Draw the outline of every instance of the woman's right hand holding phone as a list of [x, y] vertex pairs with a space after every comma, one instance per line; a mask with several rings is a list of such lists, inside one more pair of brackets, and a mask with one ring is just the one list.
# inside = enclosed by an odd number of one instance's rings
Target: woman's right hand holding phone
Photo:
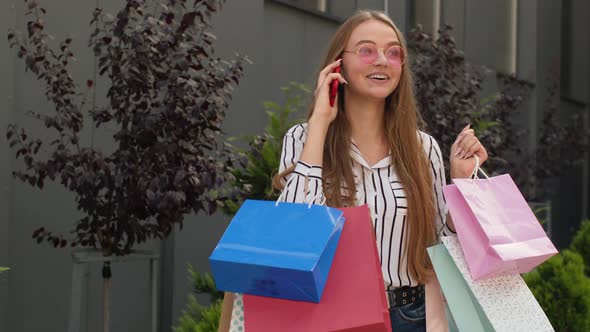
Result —
[[336, 101], [332, 107], [330, 104], [330, 88], [332, 80], [336, 80], [341, 83], [348, 84], [340, 73], [334, 73], [335, 69], [340, 66], [341, 60], [337, 60], [324, 68], [319, 74], [317, 87], [314, 93], [315, 97], [315, 103], [313, 112], [308, 122], [308, 131], [306, 141], [301, 155], [300, 160], [308, 164], [322, 166], [323, 162], [323, 153], [326, 136], [329, 126], [336, 117], [338, 110], [338, 104]]
[[336, 117], [338, 110], [338, 104], [336, 101], [332, 107], [330, 104], [330, 91], [331, 81], [336, 80], [342, 84], [348, 84], [341, 73], [333, 72], [340, 66], [341, 58], [325, 67], [319, 74], [317, 85], [317, 87], [314, 93], [315, 97], [315, 103], [313, 113], [309, 122], [315, 126], [317, 125], [325, 128], [326, 130], [329, 125]]

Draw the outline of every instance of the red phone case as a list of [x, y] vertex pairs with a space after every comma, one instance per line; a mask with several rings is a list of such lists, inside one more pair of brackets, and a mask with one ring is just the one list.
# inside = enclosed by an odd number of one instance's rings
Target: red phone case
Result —
[[[338, 88], [339, 82], [337, 79], [335, 79], [331, 81], [330, 85], [329, 98], [330, 106], [333, 107], [335, 103], [336, 96]], [[340, 69], [341, 69], [340, 65], [334, 69], [333, 72], [336, 73], [340, 73]]]

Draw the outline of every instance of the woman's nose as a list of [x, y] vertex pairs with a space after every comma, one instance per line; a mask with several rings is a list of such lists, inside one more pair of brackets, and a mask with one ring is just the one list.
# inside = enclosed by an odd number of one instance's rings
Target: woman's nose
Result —
[[385, 51], [381, 49], [380, 48], [377, 52], [377, 58], [374, 63], [376, 65], [387, 65], [388, 63], [388, 61], [385, 55]]

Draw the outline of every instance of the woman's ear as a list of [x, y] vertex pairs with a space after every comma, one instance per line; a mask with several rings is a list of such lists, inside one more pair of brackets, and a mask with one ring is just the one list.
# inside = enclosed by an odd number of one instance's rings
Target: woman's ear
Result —
[[344, 79], [348, 81], [347, 76], [347, 72], [345, 67], [343, 61], [341, 61], [340, 66], [340, 72]]

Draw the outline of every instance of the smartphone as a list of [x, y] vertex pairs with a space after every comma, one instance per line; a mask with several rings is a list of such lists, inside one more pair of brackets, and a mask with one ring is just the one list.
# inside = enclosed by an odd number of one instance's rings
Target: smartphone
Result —
[[[330, 86], [329, 97], [330, 107], [334, 106], [337, 93], [339, 85], [339, 83], [338, 79], [335, 79], [331, 81]], [[340, 73], [341, 69], [340, 65], [334, 69], [333, 72], [336, 73]]]

